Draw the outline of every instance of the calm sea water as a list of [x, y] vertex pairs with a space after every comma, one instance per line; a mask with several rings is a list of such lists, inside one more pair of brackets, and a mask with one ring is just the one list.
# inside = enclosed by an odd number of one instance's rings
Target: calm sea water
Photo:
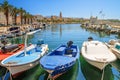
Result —
[[[49, 46], [49, 52], [61, 44], [65, 44], [70, 40], [71, 40], [76, 44], [80, 47], [78, 48], [81, 49], [82, 43], [90, 36], [91, 36], [95, 39], [93, 40], [99, 40], [104, 42], [108, 42], [111, 38], [112, 39], [120, 38], [118, 35], [114, 35], [106, 34], [103, 32], [96, 32], [91, 30], [87, 30], [83, 28], [81, 28], [80, 24], [61, 24], [49, 26], [45, 29], [40, 31], [41, 32], [36, 33], [33, 35], [29, 36], [28, 44], [29, 43], [38, 43], [36, 42], [40, 39], [43, 39], [45, 43], [47, 43]], [[108, 65], [104, 70], [104, 75], [103, 72], [87, 63], [81, 55], [80, 58], [74, 66], [68, 71], [63, 75], [57, 78], [56, 80], [101, 80], [102, 75], [104, 76], [103, 80], [120, 80], [120, 60], [116, 60], [115, 62]], [[32, 69], [27, 71], [17, 78], [14, 80], [46, 80], [48, 75], [48, 73], [41, 68], [40, 65], [38, 65]], [[22, 37], [18, 37], [20, 38], [11, 39], [11, 42], [14, 43], [20, 43], [24, 42], [24, 38]]]

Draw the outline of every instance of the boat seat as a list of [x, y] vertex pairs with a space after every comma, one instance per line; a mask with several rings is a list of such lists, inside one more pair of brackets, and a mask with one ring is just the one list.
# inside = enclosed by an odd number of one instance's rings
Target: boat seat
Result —
[[71, 48], [67, 48], [65, 52], [65, 55], [71, 57], [73, 57], [73, 50]]
[[42, 47], [41, 49], [41, 47], [37, 47], [35, 48], [37, 52], [41, 52]]
[[34, 52], [33, 54], [31, 53], [30, 55], [41, 55], [41, 53], [39, 52]]
[[63, 55], [65, 52], [65, 48], [67, 47], [62, 47], [58, 48], [55, 52], [56, 55]]
[[67, 48], [65, 52], [66, 55], [71, 54], [72, 54], [73, 50], [69, 48]]
[[75, 57], [77, 53], [77, 50], [75, 49], [71, 49], [73, 50], [72, 55], [72, 57]]

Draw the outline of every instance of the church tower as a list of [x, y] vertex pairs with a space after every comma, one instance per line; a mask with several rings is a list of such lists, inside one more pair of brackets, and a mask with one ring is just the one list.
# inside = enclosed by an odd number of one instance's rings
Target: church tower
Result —
[[59, 14], [60, 19], [62, 19], [62, 12], [60, 12], [60, 16]]

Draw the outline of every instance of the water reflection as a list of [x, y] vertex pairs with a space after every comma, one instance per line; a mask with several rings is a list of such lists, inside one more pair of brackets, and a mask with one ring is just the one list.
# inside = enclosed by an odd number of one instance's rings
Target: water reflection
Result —
[[115, 79], [116, 80], [120, 80], [120, 60], [119, 59], [114, 62], [110, 64], [113, 66], [112, 71], [114, 75]]
[[33, 68], [24, 72], [25, 73], [21, 73], [23, 74], [21, 75], [15, 79], [13, 80], [39, 80], [39, 76], [45, 73], [45, 71], [39, 66], [41, 65], [38, 65]]
[[102, 31], [98, 31], [90, 29], [86, 29], [86, 31], [91, 32], [89, 33], [95, 34], [101, 38], [105, 37], [110, 36], [110, 33], [107, 33]]
[[[20, 37], [8, 38], [8, 41], [12, 44], [20, 44], [25, 42], [25, 36], [18, 36]], [[32, 41], [30, 40], [34, 38], [34, 35], [29, 35], [27, 41], [29, 43]]]

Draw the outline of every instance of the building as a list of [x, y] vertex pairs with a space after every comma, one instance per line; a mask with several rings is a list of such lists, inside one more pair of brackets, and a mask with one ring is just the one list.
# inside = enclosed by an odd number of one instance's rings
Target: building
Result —
[[60, 19], [62, 19], [62, 12], [60, 12], [60, 16], [59, 14]]
[[34, 15], [36, 21], [40, 21], [44, 19], [45, 18], [41, 15]]
[[0, 12], [0, 24], [6, 24], [6, 20], [5, 16], [3, 12]]

